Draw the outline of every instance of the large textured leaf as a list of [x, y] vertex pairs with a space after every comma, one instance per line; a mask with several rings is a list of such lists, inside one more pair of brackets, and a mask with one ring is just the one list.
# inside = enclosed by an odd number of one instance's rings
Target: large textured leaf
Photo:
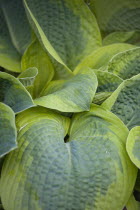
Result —
[[101, 47], [93, 52], [91, 55], [86, 58], [76, 67], [75, 72], [82, 68], [83, 67], [87, 67], [87, 66], [91, 68], [97, 69], [103, 66], [106, 66], [111, 58], [116, 54], [124, 51], [135, 47], [134, 45], [126, 44], [111, 44], [113, 45], [109, 45], [107, 46]]
[[28, 23], [24, 7], [23, 6], [22, 0], [2, 0], [0, 1], [0, 5], [2, 8], [6, 21], [11, 37], [12, 40], [15, 47], [18, 51], [19, 53], [23, 54], [23, 53], [30, 42], [31, 40], [31, 32], [30, 27]]
[[49, 108], [58, 110], [64, 112], [73, 112], [88, 111], [89, 109], [97, 88], [97, 80], [96, 76], [93, 71], [93, 70], [86, 68], [84, 68], [76, 75], [68, 80], [62, 81], [54, 81], [50, 84], [46, 90], [44, 90], [43, 96], [35, 100], [35, 103], [42, 106]]
[[11, 108], [4, 104], [0, 102], [0, 157], [1, 157], [17, 147], [16, 138], [16, 132], [15, 119], [15, 115]]
[[93, 11], [97, 18], [101, 31], [105, 34], [112, 33], [110, 32], [117, 31], [123, 31], [140, 30], [140, 1], [138, 0], [116, 0], [118, 1], [112, 0], [90, 0], [91, 4], [90, 5], [91, 10]]
[[124, 79], [126, 79], [131, 78], [131, 77], [140, 73], [140, 47], [136, 47], [138, 48], [131, 49], [124, 52], [120, 53], [113, 57], [111, 61], [109, 62], [108, 67], [108, 71], [113, 73], [119, 76]]
[[21, 67], [22, 65], [22, 71], [24, 71], [29, 68], [32, 67], [36, 67], [38, 70], [38, 74], [34, 82], [33, 95], [35, 97], [39, 96], [39, 95], [41, 91], [44, 87], [47, 84], [51, 81], [54, 75], [54, 71], [53, 66], [47, 54], [42, 48], [37, 40], [35, 40], [28, 48], [22, 58]]
[[75, 0], [71, 1], [67, 0], [24, 0], [25, 6], [29, 20], [31, 24], [34, 29], [37, 36], [43, 45], [46, 50], [60, 63], [67, 66], [73, 70], [83, 58], [90, 54], [93, 50], [101, 45], [101, 38], [100, 34], [96, 20], [94, 16], [86, 5], [83, 0]]
[[0, 9], [0, 66], [7, 69], [11, 71], [18, 72], [20, 72], [20, 56], [14, 47], [11, 40], [8, 29], [6, 25], [6, 24], [1, 8]]
[[124, 81], [102, 105], [105, 108], [109, 109], [119, 117], [127, 126], [127, 127], [131, 129], [132, 127], [140, 125], [140, 83], [140, 74], [139, 74], [129, 79]]
[[139, 45], [140, 39], [140, 31], [130, 31], [126, 32], [122, 31], [116, 31], [118, 32], [114, 32], [110, 34], [103, 39], [103, 45], [107, 45], [115, 43], [125, 43], [123, 42], [137, 45]]
[[16, 151], [11, 153], [6, 157], [3, 168], [0, 185], [1, 198], [5, 210], [13, 210], [25, 208], [27, 210], [53, 210], [55, 209], [60, 210], [65, 209], [69, 210], [102, 209], [123, 209], [131, 194], [136, 177], [137, 170], [130, 160], [126, 152], [125, 144], [128, 131], [124, 124], [113, 114], [98, 107], [92, 107], [89, 113], [82, 113], [74, 116], [69, 133], [69, 138], [64, 144], [64, 138], [67, 132], [69, 125], [68, 119], [59, 115], [44, 110], [40, 112], [41, 109], [34, 109], [28, 110], [21, 114], [17, 119], [17, 126], [19, 130], [18, 141], [19, 147]]
[[2, 72], [0, 72], [0, 102], [2, 102], [6, 104], [12, 108], [16, 113], [26, 109], [30, 107], [34, 106], [34, 104], [30, 95], [22, 84], [14, 77], [6, 73]]
[[132, 128], [127, 139], [126, 148], [129, 156], [133, 163], [140, 169], [140, 151], [139, 153], [140, 149], [140, 126], [135, 126], [137, 127]]

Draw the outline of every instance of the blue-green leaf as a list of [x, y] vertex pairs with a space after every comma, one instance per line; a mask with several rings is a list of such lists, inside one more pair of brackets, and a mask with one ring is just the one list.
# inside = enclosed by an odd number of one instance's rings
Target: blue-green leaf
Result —
[[9, 74], [2, 72], [0, 72], [0, 102], [2, 102], [6, 104], [12, 108], [15, 113], [21, 112], [22, 111], [30, 107], [34, 106], [33, 100], [32, 99], [30, 95], [23, 85], [19, 81], [18, 79], [14, 77]]
[[80, 63], [82, 59], [88, 55], [95, 49], [101, 46], [101, 37], [99, 29], [96, 20], [94, 16], [86, 5], [83, 0], [75, 0], [71, 1], [67, 0], [52, 0], [54, 1], [48, 0], [24, 0], [26, 11], [30, 22], [36, 34], [43, 46], [52, 56], [54, 58], [60, 63], [66, 67], [72, 70]]
[[23, 54], [26, 48], [31, 41], [31, 31], [26, 15], [22, 0], [1, 0], [0, 3], [0, 5], [2, 8], [5, 18], [8, 28], [13, 44], [17, 50], [20, 54]]
[[15, 122], [15, 115], [11, 108], [4, 104], [0, 102], [0, 157], [1, 157], [8, 153], [12, 150], [13, 150], [17, 147], [16, 138], [17, 136]]
[[[129, 198], [132, 192], [137, 173], [137, 169], [128, 157], [125, 147], [126, 139], [128, 134], [128, 130], [125, 126], [115, 115], [110, 112], [94, 106], [89, 112], [80, 113], [75, 115], [72, 120], [71, 125], [69, 130], [69, 119], [60, 115], [54, 113], [46, 109], [36, 108], [32, 108], [22, 113], [17, 117], [18, 137], [19, 148], [8, 155], [4, 162], [0, 183], [0, 192], [2, 201], [4, 208], [12, 210], [25, 208], [27, 210], [54, 210], [71, 209], [75, 210], [96, 209], [123, 209]], [[64, 141], [64, 138], [68, 132], [70, 138]]]

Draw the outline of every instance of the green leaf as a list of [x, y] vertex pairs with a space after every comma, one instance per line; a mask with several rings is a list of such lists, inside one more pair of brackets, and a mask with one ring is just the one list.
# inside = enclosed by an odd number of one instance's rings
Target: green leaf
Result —
[[136, 47], [138, 48], [131, 49], [124, 52], [118, 54], [114, 56], [110, 62], [109, 61], [108, 67], [108, 71], [113, 73], [124, 79], [126, 79], [131, 78], [131, 77], [140, 73], [140, 47]]
[[138, 31], [130, 31], [126, 32], [122, 31], [118, 31], [111, 33], [103, 39], [103, 45], [107, 45], [115, 43], [124, 43], [124, 42], [132, 44], [138, 45], [140, 40], [140, 32]]
[[96, 16], [100, 28], [103, 33], [104, 34], [108, 34], [115, 31], [123, 31], [140, 30], [140, 1], [134, 0], [119, 0], [115, 1], [109, 0], [90, 0], [91, 3], [90, 6], [91, 9]]
[[83, 67], [87, 67], [87, 66], [94, 69], [98, 69], [102, 67], [107, 65], [110, 59], [116, 54], [124, 51], [135, 47], [134, 45], [127, 44], [123, 43], [125, 44], [114, 44], [106, 46], [101, 47], [98, 49], [94, 51], [93, 52], [93, 53], [84, 59], [76, 68], [74, 72], [76, 72]]
[[53, 0], [55, 1], [45, 0], [40, 1], [38, 0], [24, 0], [26, 10], [30, 23], [35, 31], [35, 33], [45, 49], [60, 63], [66, 67], [70, 68], [72, 71], [80, 63], [82, 59], [88, 55], [95, 49], [101, 45], [101, 38], [99, 29], [96, 20], [94, 16], [86, 5], [82, 0], [75, 0], [71, 1], [67, 0]]
[[112, 94], [102, 105], [102, 107], [103, 107], [110, 110], [118, 116], [127, 126], [130, 129], [135, 126], [139, 126], [140, 124], [140, 85], [139, 87], [140, 81], [140, 74], [138, 74], [130, 79], [126, 80], [122, 83], [120, 85]]
[[3, 156], [16, 148], [17, 148], [16, 138], [17, 136], [15, 122], [15, 115], [11, 108], [6, 105], [2, 103], [0, 103], [0, 159]]
[[2, 102], [6, 104], [12, 108], [15, 113], [21, 112], [21, 111], [33, 106], [34, 106], [34, 104], [30, 95], [22, 84], [14, 77], [13, 76], [3, 72], [0, 72], [0, 102]]
[[10, 71], [16, 72], [20, 72], [21, 71], [20, 64], [20, 56], [14, 47], [11, 40], [8, 29], [6, 25], [6, 24], [1, 8], [0, 9], [0, 66], [9, 70]]
[[21, 65], [23, 73], [26, 69], [27, 69], [31, 67], [36, 67], [38, 70], [38, 74], [35, 79], [33, 87], [33, 96], [34, 98], [38, 97], [41, 91], [44, 87], [47, 84], [51, 81], [54, 75], [54, 71], [53, 66], [47, 54], [42, 48], [37, 40], [31, 43], [31, 44], [27, 49], [24, 54], [22, 58]]
[[139, 210], [140, 208], [140, 203], [136, 201], [134, 196], [132, 194], [128, 201], [126, 206], [127, 210]]
[[102, 104], [112, 93], [122, 82], [123, 80], [117, 76], [109, 72], [97, 70], [94, 70], [95, 73], [97, 77], [98, 81], [98, 86], [95, 96], [93, 100], [93, 103], [98, 104]]
[[114, 74], [109, 72], [97, 70], [94, 70], [95, 73], [97, 77], [98, 81], [98, 85], [97, 92], [112, 92], [124, 81], [121, 78]]
[[33, 85], [35, 79], [38, 73], [38, 69], [35, 67], [31, 67], [27, 69], [21, 73], [18, 77], [19, 81], [26, 87]]
[[93, 70], [86, 68], [84, 68], [76, 75], [68, 80], [62, 81], [53, 81], [44, 92], [42, 97], [35, 100], [35, 103], [38, 105], [53, 109], [55, 109], [64, 112], [73, 112], [88, 111], [89, 109], [97, 88], [97, 80], [96, 76], [93, 71]]
[[137, 127], [132, 128], [130, 132], [129, 133], [127, 140], [126, 147], [126, 149], [131, 160], [140, 170], [140, 151], [139, 153], [140, 149], [140, 126], [135, 126]]
[[96, 93], [93, 99], [93, 103], [96, 104], [100, 105], [113, 93], [111, 92], [100, 92]]
[[25, 10], [23, 6], [22, 0], [1, 0], [0, 5], [2, 8], [6, 21], [11, 37], [13, 43], [15, 47], [20, 54], [23, 54], [26, 48], [31, 41], [31, 31], [26, 15]]
[[32, 108], [22, 113], [17, 117], [18, 137], [19, 146], [17, 150], [9, 154], [6, 158], [3, 166], [0, 184], [0, 189], [1, 197], [4, 208], [12, 210], [25, 208], [26, 210], [41, 209], [39, 210], [54, 209], [60, 210], [65, 209], [81, 210], [90, 209], [122, 209], [127, 202], [132, 192], [137, 173], [137, 169], [130, 160], [125, 149], [125, 144], [128, 133], [128, 130], [125, 126], [115, 115], [94, 105], [89, 112], [80, 113], [75, 115], [72, 121], [69, 132], [69, 138], [65, 144], [64, 138], [68, 131], [69, 123], [69, 119], [60, 115], [54, 113], [45, 109]]

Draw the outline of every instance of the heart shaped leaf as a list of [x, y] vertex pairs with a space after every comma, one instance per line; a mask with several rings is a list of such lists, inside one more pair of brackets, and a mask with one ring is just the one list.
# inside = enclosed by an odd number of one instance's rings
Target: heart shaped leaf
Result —
[[68, 80], [62, 81], [53, 81], [42, 94], [45, 95], [40, 98], [36, 99], [35, 102], [38, 105], [53, 109], [55, 109], [64, 112], [74, 112], [87, 111], [89, 110], [98, 85], [97, 78], [92, 69], [84, 68], [76, 75]]
[[140, 151], [139, 153], [140, 149], [140, 126], [135, 126], [137, 127], [132, 128], [127, 139], [126, 148], [129, 156], [133, 163], [140, 169]]
[[83, 0], [75, 0], [71, 1], [67, 0], [52, 0], [54, 1], [46, 0], [41, 1], [37, 0], [24, 0], [26, 11], [30, 22], [35, 31], [36, 34], [43, 46], [57, 61], [63, 65], [68, 67], [73, 70], [81, 61], [85, 57], [90, 54], [93, 50], [101, 45], [101, 37], [99, 29], [96, 20], [94, 16], [86, 5]]
[[30, 107], [34, 106], [33, 100], [32, 99], [30, 95], [23, 85], [19, 81], [19, 80], [9, 74], [2, 72], [0, 72], [0, 102], [2, 102], [6, 104], [12, 108], [15, 113], [21, 112], [22, 111]]
[[17, 147], [16, 138], [17, 134], [16, 132], [15, 119], [15, 115], [11, 108], [6, 105], [2, 103], [0, 103], [0, 157], [1, 157], [8, 153], [12, 150], [13, 150]]
[[137, 169], [130, 160], [125, 149], [125, 144], [128, 133], [128, 131], [124, 124], [113, 114], [103, 109], [93, 106], [89, 112], [81, 113], [75, 115], [72, 121], [69, 132], [69, 138], [64, 144], [64, 138], [67, 133], [69, 125], [69, 119], [60, 115], [51, 112], [44, 109], [32, 108], [20, 114], [17, 119], [18, 137], [19, 148], [8, 155], [4, 163], [0, 183], [0, 189], [1, 197], [4, 208], [13, 210], [18, 209], [22, 209], [23, 205], [27, 210], [36, 209], [46, 210], [47, 209], [71, 209], [75, 210], [96, 209], [104, 209], [104, 205], [108, 209], [122, 209], [127, 202], [131, 194], [136, 177]]

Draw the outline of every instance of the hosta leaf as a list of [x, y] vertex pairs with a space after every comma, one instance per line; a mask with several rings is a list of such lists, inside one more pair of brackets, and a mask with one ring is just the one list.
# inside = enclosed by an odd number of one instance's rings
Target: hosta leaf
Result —
[[8, 29], [6, 25], [6, 24], [1, 8], [0, 9], [0, 66], [7, 69], [11, 71], [18, 72], [20, 72], [21, 71], [20, 66], [20, 56], [14, 47], [11, 40]]
[[95, 96], [93, 100], [93, 103], [98, 104], [104, 103], [103, 102], [104, 100], [108, 98], [117, 87], [121, 84], [123, 80], [117, 76], [109, 72], [97, 70], [94, 70], [95, 73], [97, 77], [98, 81], [98, 86]]
[[15, 119], [15, 115], [11, 108], [4, 104], [0, 102], [0, 157], [1, 157], [8, 153], [12, 150], [16, 148], [17, 147], [16, 138], [17, 134], [16, 132]]
[[140, 208], [140, 203], [136, 201], [134, 196], [132, 194], [128, 201], [126, 207], [127, 210], [139, 210]]
[[54, 77], [53, 79], [60, 80], [64, 79], [68, 79], [73, 76], [73, 72], [65, 66], [61, 64], [57, 61], [51, 56], [52, 57], [50, 57], [54, 67], [55, 72]]
[[136, 0], [119, 0], [115, 1], [109, 0], [90, 0], [91, 4], [90, 5], [91, 10], [93, 11], [97, 18], [101, 31], [105, 34], [112, 33], [110, 32], [117, 31], [123, 31], [140, 30], [140, 1]]
[[0, 102], [2, 102], [6, 104], [11, 107], [14, 111], [16, 113], [17, 113], [30, 107], [34, 106], [34, 104], [30, 95], [22, 84], [14, 77], [6, 73], [2, 72], [0, 72]]
[[124, 51], [135, 47], [134, 45], [127, 44], [123, 43], [125, 44], [114, 44], [106, 46], [101, 47], [93, 52], [92, 54], [87, 57], [76, 67], [75, 72], [80, 71], [78, 70], [82, 68], [83, 67], [87, 67], [87, 66], [94, 69], [98, 69], [103, 66], [106, 66], [111, 58], [116, 54]]
[[27, 68], [34, 67], [36, 67], [38, 70], [38, 74], [35, 79], [34, 83], [33, 92], [33, 96], [35, 97], [39, 96], [39, 95], [41, 91], [44, 87], [47, 84], [51, 81], [54, 75], [54, 71], [53, 66], [47, 54], [42, 48], [37, 40], [35, 40], [28, 48], [25, 52], [25, 53], [22, 58], [21, 67], [22, 65], [22, 69], [23, 73]]
[[93, 50], [101, 45], [101, 38], [98, 26], [96, 20], [94, 16], [86, 5], [83, 0], [75, 0], [71, 1], [67, 0], [53, 0], [55, 1], [47, 0], [24, 0], [25, 6], [29, 20], [37, 36], [45, 48], [57, 61], [63, 65], [68, 67], [73, 70], [81, 61], [84, 57], [90, 54]]
[[25, 87], [33, 85], [35, 79], [38, 73], [38, 69], [35, 67], [31, 67], [27, 69], [21, 73], [18, 77], [19, 80]]
[[23, 53], [30, 42], [31, 40], [31, 32], [26, 15], [25, 10], [23, 6], [22, 0], [1, 0], [0, 5], [2, 8], [6, 21], [11, 37], [12, 40], [15, 47], [18, 51], [19, 53], [23, 54]]
[[129, 156], [132, 162], [140, 169], [140, 151], [139, 153], [140, 149], [140, 126], [135, 126], [137, 127], [132, 128], [127, 139], [126, 148]]
[[93, 99], [93, 103], [96, 104], [100, 105], [113, 93], [109, 92], [100, 92], [96, 93]]
[[18, 139], [19, 147], [16, 151], [11, 153], [6, 157], [2, 171], [0, 186], [1, 197], [4, 208], [12, 210], [25, 208], [27, 210], [35, 210], [39, 209], [43, 210], [64, 209], [74, 210], [97, 209], [122, 209], [127, 202], [131, 194], [136, 177], [137, 169], [130, 160], [126, 152], [125, 143], [128, 133], [128, 131], [124, 124], [113, 114], [98, 107], [92, 107], [91, 112], [81, 113], [74, 116], [69, 133], [69, 138], [65, 144], [64, 139], [67, 132], [69, 124], [69, 119], [56, 114], [44, 110], [40, 112], [37, 108], [25, 111], [17, 119], [17, 126], [19, 130]]
[[102, 71], [98, 70], [96, 71], [94, 71], [97, 77], [98, 81], [98, 85], [97, 92], [112, 92], [121, 84], [123, 80], [121, 78], [114, 74], [106, 71]]
[[121, 31], [118, 31], [114, 32], [110, 34], [103, 39], [103, 45], [107, 45], [115, 43], [124, 43], [124, 42], [133, 44], [138, 45], [139, 45], [140, 39], [140, 32], [138, 31], [131, 31], [125, 32]]
[[35, 100], [35, 103], [41, 106], [43, 106], [49, 108], [58, 110], [64, 112], [73, 112], [88, 111], [89, 109], [97, 88], [97, 80], [96, 76], [93, 71], [93, 70], [86, 68], [84, 68], [76, 75], [68, 80], [62, 81], [53, 81], [50, 85], [46, 90], [44, 90], [43, 96]]
[[124, 52], [120, 53], [113, 57], [111, 61], [109, 62], [108, 67], [108, 71], [113, 73], [119, 76], [124, 79], [126, 79], [131, 78], [131, 77], [140, 73], [140, 47], [136, 47], [138, 48], [131, 49]]
[[130, 129], [135, 126], [140, 125], [140, 85], [139, 87], [140, 81], [140, 74], [139, 74], [129, 79], [124, 81], [102, 105], [105, 108], [109, 109], [119, 117]]

